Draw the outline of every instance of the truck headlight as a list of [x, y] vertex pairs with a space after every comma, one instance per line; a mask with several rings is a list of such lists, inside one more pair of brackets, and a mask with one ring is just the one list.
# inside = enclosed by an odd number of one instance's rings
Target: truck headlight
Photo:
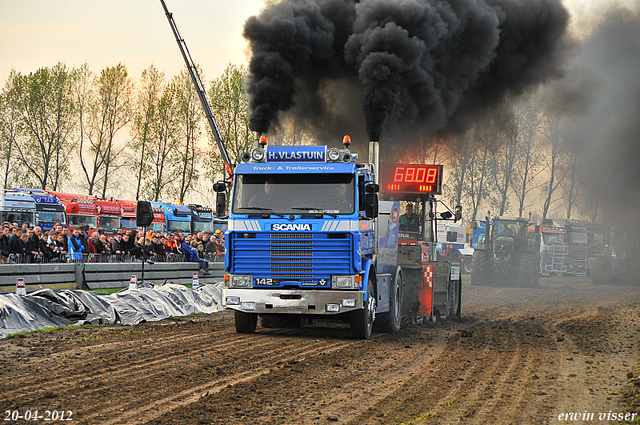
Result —
[[241, 288], [248, 288], [252, 286], [252, 275], [231, 275], [230, 283], [230, 287]]
[[327, 156], [329, 161], [333, 162], [337, 162], [340, 158], [340, 151], [336, 148], [330, 148], [327, 152]]
[[355, 289], [357, 288], [354, 276], [348, 275], [333, 275], [332, 278], [332, 289]]
[[255, 311], [256, 307], [256, 303], [254, 302], [242, 302], [241, 307], [242, 310]]
[[253, 160], [256, 162], [263, 162], [265, 158], [265, 151], [261, 148], [254, 148], [251, 155]]
[[227, 296], [225, 299], [225, 305], [240, 305], [240, 297], [238, 296]]

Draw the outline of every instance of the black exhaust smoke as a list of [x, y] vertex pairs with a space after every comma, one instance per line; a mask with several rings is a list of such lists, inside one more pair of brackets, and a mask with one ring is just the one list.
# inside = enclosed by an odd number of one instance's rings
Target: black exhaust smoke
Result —
[[291, 111], [314, 129], [317, 135], [332, 131], [338, 134], [353, 132], [353, 126], [364, 120], [369, 140], [379, 140], [383, 134], [418, 127], [432, 131], [463, 123], [466, 116], [501, 102], [506, 93], [519, 94], [529, 87], [560, 76], [569, 14], [558, 0], [366, 0], [359, 2], [351, 0], [290, 0], [268, 5], [260, 14], [247, 20], [244, 30], [252, 51], [247, 88], [250, 108], [250, 129], [264, 133], [277, 124], [279, 112]]

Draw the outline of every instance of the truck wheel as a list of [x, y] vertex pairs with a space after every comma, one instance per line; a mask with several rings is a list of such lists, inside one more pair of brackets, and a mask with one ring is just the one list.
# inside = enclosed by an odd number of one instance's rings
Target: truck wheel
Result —
[[487, 251], [476, 249], [473, 254], [471, 276], [471, 285], [480, 286], [487, 285], [488, 281], [487, 277]]
[[521, 253], [519, 264], [519, 272], [518, 277], [519, 283], [518, 287], [533, 287], [537, 286], [537, 281], [536, 277], [539, 276], [538, 270], [536, 266], [538, 263], [533, 253], [527, 252]]
[[350, 323], [351, 332], [354, 338], [366, 340], [370, 338], [372, 333], [373, 324], [375, 320], [376, 302], [373, 287], [374, 283], [372, 279], [372, 275], [370, 274], [368, 282], [367, 300], [363, 309], [356, 310], [351, 312]]
[[257, 324], [258, 314], [245, 313], [237, 310], [234, 310], [234, 315], [236, 331], [238, 333], [255, 333], [256, 328]]
[[460, 311], [461, 291], [461, 280], [449, 281], [448, 313], [448, 317], [460, 317], [461, 313]]
[[471, 256], [464, 256], [462, 260], [462, 264], [461, 264], [463, 272], [466, 274], [471, 274], [472, 270], [472, 261], [473, 257]]
[[608, 260], [605, 256], [601, 255], [596, 255], [592, 261], [591, 270], [591, 275], [593, 284], [598, 285], [604, 285], [609, 284], [609, 267]]
[[385, 313], [381, 313], [377, 315], [374, 327], [376, 331], [392, 333], [396, 333], [400, 331], [402, 316], [403, 294], [403, 288], [402, 275], [401, 271], [397, 268], [392, 283], [389, 304], [389, 312]]

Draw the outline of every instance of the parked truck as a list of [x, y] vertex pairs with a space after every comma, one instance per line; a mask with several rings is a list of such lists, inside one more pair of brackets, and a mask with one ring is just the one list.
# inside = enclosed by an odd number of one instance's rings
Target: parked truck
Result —
[[591, 264], [591, 275], [593, 283], [599, 285], [640, 285], [640, 230], [637, 225], [632, 223], [632, 219], [625, 222], [619, 222], [613, 225], [613, 229], [609, 232], [602, 228], [603, 234], [602, 244], [603, 250], [599, 253], [595, 254]]
[[[553, 227], [540, 226], [540, 273], [542, 276], [561, 275], [567, 273], [567, 268], [566, 259], [569, 252], [569, 249], [566, 243], [566, 234], [564, 230]], [[535, 232], [535, 228], [530, 227], [530, 232]]]
[[462, 272], [470, 275], [472, 268], [472, 259], [474, 250], [469, 243], [471, 236], [471, 229], [456, 223], [438, 223], [437, 236], [438, 244], [437, 248], [438, 252], [448, 258], [458, 260], [461, 264]]
[[576, 275], [581, 274], [590, 275], [588, 256], [589, 252], [587, 230], [587, 226], [585, 222], [581, 220], [571, 219], [544, 219], [541, 225], [547, 227], [561, 229], [565, 231], [568, 253], [566, 257], [565, 262], [567, 269], [564, 274], [567, 275]]
[[20, 227], [24, 222], [30, 227], [34, 226], [36, 222], [36, 204], [33, 197], [25, 192], [13, 190], [0, 191], [0, 223], [4, 222], [17, 223]]
[[539, 284], [540, 238], [538, 225], [533, 232], [529, 232], [529, 221], [520, 217], [494, 217], [490, 219], [488, 215], [485, 220], [485, 236], [478, 241], [478, 248], [474, 249], [471, 279], [471, 285], [535, 287]]

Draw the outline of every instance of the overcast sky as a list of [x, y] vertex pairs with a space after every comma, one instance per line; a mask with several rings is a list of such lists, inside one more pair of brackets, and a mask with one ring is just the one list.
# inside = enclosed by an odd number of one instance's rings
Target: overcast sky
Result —
[[[184, 68], [184, 63], [159, 0], [0, 0], [0, 83], [4, 84], [12, 68], [26, 75], [42, 67], [50, 67], [60, 61], [70, 67], [78, 67], [86, 62], [92, 71], [99, 73], [102, 68], [122, 62], [128, 69], [131, 76], [138, 78], [143, 70], [153, 64], [170, 78]], [[263, 0], [164, 0], [172, 14], [195, 62], [201, 66], [208, 81], [218, 77], [230, 62], [237, 65], [246, 64], [246, 44], [242, 36], [243, 24], [248, 17], [259, 13], [263, 5]]]
[[[143, 70], [152, 64], [170, 78], [181, 70], [184, 64], [159, 0], [0, 0], [0, 83], [4, 84], [12, 68], [26, 75], [42, 67], [50, 67], [60, 61], [71, 67], [78, 67], [86, 62], [92, 71], [99, 73], [102, 68], [122, 62], [128, 69], [131, 76], [138, 78]], [[219, 76], [229, 63], [240, 65], [247, 63], [247, 45], [242, 36], [243, 25], [247, 18], [260, 12], [264, 4], [263, 0], [165, 0], [188, 46], [194, 61], [202, 67], [206, 80], [211, 80]], [[592, 16], [610, 0], [566, 0], [565, 3], [578, 20], [586, 14]], [[620, 0], [632, 5], [635, 0]]]

